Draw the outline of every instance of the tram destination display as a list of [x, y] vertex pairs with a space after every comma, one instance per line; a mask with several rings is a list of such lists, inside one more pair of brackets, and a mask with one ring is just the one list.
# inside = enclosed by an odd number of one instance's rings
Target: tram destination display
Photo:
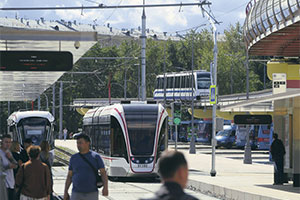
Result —
[[0, 51], [0, 71], [68, 71], [72, 69], [73, 65], [73, 56], [71, 52], [63, 51]]
[[234, 123], [238, 125], [256, 125], [271, 124], [272, 122], [272, 116], [270, 115], [235, 115], [234, 118]]

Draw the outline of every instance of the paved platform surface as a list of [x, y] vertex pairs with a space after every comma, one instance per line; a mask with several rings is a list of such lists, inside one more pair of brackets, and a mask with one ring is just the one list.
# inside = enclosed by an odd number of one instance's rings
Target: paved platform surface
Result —
[[[264, 164], [252, 163], [254, 164], [243, 164], [243, 160], [230, 159], [216, 154], [216, 170], [217, 174], [214, 178], [210, 176], [211, 166], [211, 156], [206, 153], [202, 153], [198, 148], [196, 154], [189, 154], [187, 149], [180, 149], [185, 155], [188, 161], [190, 171], [188, 187], [190, 189], [215, 196], [220, 199], [249, 200], [269, 200], [273, 199], [275, 200], [279, 199], [286, 200], [300, 200], [300, 188], [293, 187], [291, 182], [283, 185], [273, 185], [273, 166]], [[69, 140], [65, 141], [61, 140], [56, 140], [56, 145], [66, 147], [74, 151], [77, 151], [76, 142], [75, 140]], [[172, 146], [168, 147], [172, 149]]]

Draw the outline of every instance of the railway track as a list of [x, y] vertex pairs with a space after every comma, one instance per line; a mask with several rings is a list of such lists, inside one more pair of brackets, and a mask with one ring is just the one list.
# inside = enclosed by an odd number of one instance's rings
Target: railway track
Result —
[[69, 164], [69, 162], [70, 158], [73, 154], [65, 150], [58, 147], [55, 147], [56, 152], [54, 157], [60, 164], [68, 166]]

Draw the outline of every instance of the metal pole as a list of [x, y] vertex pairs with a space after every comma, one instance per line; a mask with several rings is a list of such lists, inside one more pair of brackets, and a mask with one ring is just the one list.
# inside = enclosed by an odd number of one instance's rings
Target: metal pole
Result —
[[127, 69], [125, 69], [124, 74], [124, 98], [126, 101], [127, 96], [126, 92], [127, 88], [126, 75]]
[[246, 63], [245, 61], [246, 67], [246, 99], [249, 99], [249, 67], [248, 64], [249, 66], [248, 59], [249, 59], [248, 54], [248, 50], [246, 50]]
[[233, 72], [232, 74], [233, 66], [233, 62], [231, 62], [231, 67], [230, 71], [231, 75], [231, 94], [233, 94]]
[[[142, 42], [141, 51], [141, 56], [142, 74], [142, 84], [141, 82], [142, 88], [142, 101], [145, 101], [146, 99], [146, 19], [145, 10], [143, 7], [142, 20], [142, 34], [141, 38]], [[145, 4], [145, 0], [143, 2], [143, 4]]]
[[59, 99], [59, 104], [60, 102], [59, 109], [59, 121], [60, 119], [59, 124], [59, 139], [63, 138], [62, 137], [63, 123], [63, 105], [62, 107], [63, 101], [63, 83], [61, 80], [60, 84]]
[[55, 82], [52, 86], [52, 114], [54, 117], [55, 119]]
[[178, 128], [176, 124], [175, 127], [175, 150], [177, 150], [177, 142], [178, 138], [177, 140], [178, 136]]
[[[214, 54], [213, 73], [213, 85], [216, 85], [217, 88], [217, 57], [218, 53], [217, 38], [217, 29], [214, 23], [211, 18], [207, 12], [205, 12], [213, 28], [213, 29], [214, 38], [213, 36], [214, 41], [214, 48], [213, 52]], [[216, 111], [217, 105], [215, 104], [213, 104], [213, 109], [212, 116], [213, 120], [212, 135], [212, 142], [211, 140], [212, 146], [212, 166], [210, 174], [212, 177], [216, 176], [215, 163], [215, 153], [216, 141], [215, 137], [216, 129]], [[216, 93], [215, 94], [216, 98], [216, 102], [217, 102], [218, 94], [218, 89], [216, 89]]]
[[[166, 46], [166, 42], [164, 42], [164, 63], [163, 67], [164, 75], [164, 107], [165, 109], [167, 105], [165, 104], [167, 104], [166, 99], [166, 75], [165, 77], [166, 69], [166, 52], [165, 54]], [[165, 149], [167, 149], [168, 145], [168, 119], [165, 124]]]
[[266, 89], [266, 65], [264, 63], [264, 89]]
[[140, 64], [135, 64], [138, 68], [138, 85], [137, 83], [138, 89], [138, 101], [140, 101]]
[[40, 102], [40, 95], [38, 95], [38, 110], [40, 110], [40, 105], [41, 107]]
[[49, 108], [48, 99], [47, 95], [44, 93], [43, 93], [45, 97], [46, 101], [46, 110], [48, 111]]
[[244, 154], [244, 164], [252, 164], [252, 161], [251, 148], [249, 135], [250, 127], [251, 126], [247, 125], [247, 129], [246, 129], [247, 131], [246, 142]]
[[191, 128], [192, 132], [192, 136], [190, 144], [190, 148], [189, 153], [192, 154], [196, 154], [195, 142], [194, 133], [194, 76], [193, 72], [194, 68], [194, 34], [193, 32], [192, 45], [192, 64], [191, 68], [192, 72], [191, 76], [192, 82], [192, 115], [191, 120], [192, 126]]
[[[11, 112], [10, 107], [10, 101], [8, 101], [8, 115], [7, 119], [9, 117]], [[9, 126], [7, 126], [7, 133], [9, 133]]]

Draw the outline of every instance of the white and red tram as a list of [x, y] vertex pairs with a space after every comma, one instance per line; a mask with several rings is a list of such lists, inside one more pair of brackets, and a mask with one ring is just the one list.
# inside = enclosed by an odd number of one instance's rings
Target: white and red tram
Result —
[[108, 176], [115, 177], [142, 176], [157, 176], [157, 162], [162, 151], [165, 150], [165, 142], [167, 134], [165, 129], [168, 115], [166, 109], [160, 104], [147, 104], [147, 102], [133, 102], [125, 104], [118, 104], [102, 107], [95, 108], [88, 111], [83, 118], [83, 132], [91, 137], [91, 148], [101, 154], [107, 169]]

